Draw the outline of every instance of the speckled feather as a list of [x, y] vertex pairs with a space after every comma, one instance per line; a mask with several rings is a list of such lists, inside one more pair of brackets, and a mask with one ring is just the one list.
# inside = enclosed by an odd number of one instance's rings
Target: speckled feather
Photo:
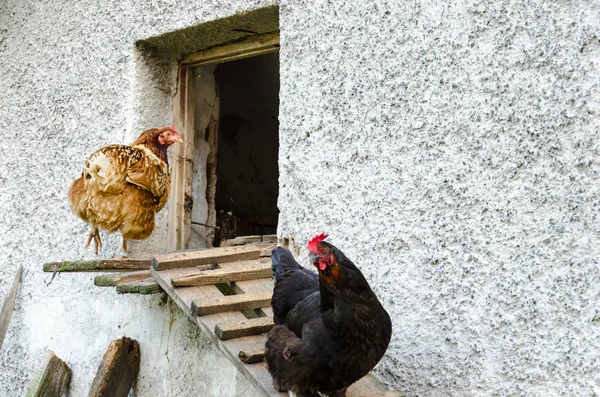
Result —
[[93, 153], [87, 160], [82, 172], [82, 176], [73, 183], [69, 192], [69, 201], [72, 212], [88, 223], [108, 232], [121, 231], [124, 240], [135, 239], [144, 239], [150, 236], [154, 228], [154, 215], [163, 208], [167, 200], [170, 187], [170, 175], [165, 150], [149, 143], [148, 137], [155, 137], [163, 129], [153, 129], [143, 132], [133, 145], [109, 145]]

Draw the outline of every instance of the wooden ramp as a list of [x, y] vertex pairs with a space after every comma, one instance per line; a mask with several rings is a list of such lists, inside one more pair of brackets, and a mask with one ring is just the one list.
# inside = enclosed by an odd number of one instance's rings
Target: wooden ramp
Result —
[[[262, 244], [252, 245], [222, 247], [196, 251], [183, 251], [160, 255], [154, 258], [151, 270], [151, 274], [158, 283], [198, 327], [207, 334], [243, 374], [266, 396], [287, 396], [273, 389], [272, 379], [261, 356], [266, 339], [265, 333], [273, 326], [270, 302], [273, 287], [270, 254], [273, 247]], [[369, 374], [349, 388], [347, 397], [378, 396], [404, 396], [402, 392], [388, 390], [375, 376]]]

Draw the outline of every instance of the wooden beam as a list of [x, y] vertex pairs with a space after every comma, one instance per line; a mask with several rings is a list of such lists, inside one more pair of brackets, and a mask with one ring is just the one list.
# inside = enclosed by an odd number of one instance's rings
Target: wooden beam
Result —
[[25, 397], [61, 397], [66, 392], [71, 375], [71, 370], [66, 364], [51, 351], [49, 350], [46, 355], [42, 364], [31, 383]]
[[19, 285], [21, 281], [22, 275], [22, 265], [19, 265], [12, 283], [8, 293], [3, 302], [2, 308], [0, 311], [0, 347], [2, 346], [4, 338], [8, 329], [11, 318], [15, 307], [17, 294]]
[[198, 316], [233, 311], [239, 311], [247, 309], [253, 309], [270, 306], [272, 291], [266, 291], [257, 293], [225, 296], [214, 298], [203, 302], [197, 301], [193, 301], [191, 305], [192, 313], [194, 313]]
[[189, 65], [198, 66], [206, 64], [227, 62], [245, 58], [279, 51], [280, 43], [280, 35], [278, 31], [268, 33], [246, 37], [241, 41], [227, 43], [206, 49], [200, 52], [186, 56], [181, 62], [182, 65]]
[[220, 244], [221, 247], [231, 246], [235, 246], [262, 242], [262, 236], [260, 235], [253, 235], [251, 236], [239, 236], [232, 239], [223, 240]]
[[193, 202], [189, 202], [193, 195], [192, 177], [193, 171], [193, 162], [195, 123], [195, 104], [194, 100], [195, 84], [195, 75], [194, 68], [181, 66], [178, 74], [177, 89], [173, 104], [173, 111], [175, 128], [184, 140], [184, 144], [173, 145], [172, 152], [171, 189], [168, 204], [167, 226], [168, 230], [167, 237], [167, 250], [172, 251], [186, 249], [188, 244], [191, 228], [191, 217]]
[[272, 277], [271, 263], [256, 263], [255, 265], [249, 266], [245, 269], [236, 271], [232, 271], [227, 269], [219, 269], [208, 271], [198, 274], [177, 278], [172, 280], [172, 284], [177, 287], [190, 286], [195, 286], [212, 285], [222, 283], [256, 279]]
[[139, 281], [134, 281], [117, 285], [116, 288], [117, 293], [121, 294], [128, 293], [138, 293], [143, 295], [148, 294], [160, 293], [162, 289], [156, 281], [152, 278], [147, 278]]
[[134, 281], [138, 281], [146, 279], [151, 277], [150, 270], [143, 270], [141, 271], [132, 272], [124, 273], [115, 273], [97, 276], [94, 280], [94, 285], [99, 286], [114, 286]]
[[239, 352], [238, 357], [241, 361], [247, 364], [251, 364], [261, 362], [265, 359], [264, 358], [265, 353], [264, 349], [260, 349], [262, 350], [247, 351], [243, 350]]
[[104, 355], [91, 386], [88, 397], [127, 397], [132, 386], [138, 375], [140, 362], [140, 352], [138, 342], [127, 337], [122, 337], [121, 339], [113, 340], [109, 345]]
[[156, 256], [153, 261], [153, 269], [160, 271], [170, 269], [188, 267], [218, 263], [231, 262], [239, 260], [244, 260], [257, 259], [264, 246], [260, 245], [247, 245], [249, 246], [226, 247], [221, 247], [201, 250], [189, 251], [181, 251], [163, 254]]
[[51, 262], [43, 264], [43, 270], [46, 272], [68, 272], [109, 271], [122, 271], [145, 270], [149, 269], [153, 261], [149, 259], [103, 259], [101, 260], [77, 261]]
[[272, 318], [268, 317], [261, 317], [257, 318], [238, 321], [233, 321], [224, 323], [220, 323], [215, 326], [215, 334], [219, 339], [224, 340], [251, 335], [258, 335], [269, 331], [274, 325]]

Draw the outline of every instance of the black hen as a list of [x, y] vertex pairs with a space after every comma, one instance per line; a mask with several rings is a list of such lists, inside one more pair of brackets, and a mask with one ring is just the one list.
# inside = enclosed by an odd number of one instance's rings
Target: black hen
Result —
[[317, 392], [335, 396], [344, 396], [347, 388], [369, 372], [385, 353], [391, 337], [391, 322], [389, 316], [378, 300], [362, 274], [350, 260], [334, 246], [323, 241], [327, 236], [322, 234], [312, 239], [308, 245], [311, 255], [312, 264], [318, 269], [318, 275], [300, 266], [288, 250], [279, 247], [274, 250], [272, 256], [275, 285], [272, 302], [276, 326], [270, 331], [266, 345], [266, 359], [276, 389], [293, 391], [306, 396], [317, 396]]

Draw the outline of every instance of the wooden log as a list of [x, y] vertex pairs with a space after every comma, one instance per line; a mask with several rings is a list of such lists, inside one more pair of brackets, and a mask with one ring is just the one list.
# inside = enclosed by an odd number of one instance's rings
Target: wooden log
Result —
[[269, 306], [271, 301], [272, 291], [266, 291], [257, 293], [236, 295], [224, 296], [201, 302], [199, 301], [192, 301], [191, 307], [192, 313], [198, 316], [233, 311], [239, 311], [247, 309], [254, 309]]
[[147, 279], [120, 284], [116, 286], [116, 290], [118, 294], [130, 293], [149, 294], [158, 293], [162, 291], [162, 289], [156, 281], [152, 278], [147, 278]]
[[113, 340], [109, 345], [98, 368], [96, 375], [92, 383], [88, 397], [127, 397], [132, 386], [138, 375], [140, 362], [140, 352], [138, 342], [127, 337], [122, 337], [121, 339]]
[[2, 308], [0, 311], [0, 347], [2, 346], [4, 338], [8, 329], [9, 325], [16, 302], [16, 299], [19, 285], [21, 281], [22, 275], [22, 265], [19, 265], [12, 283], [8, 293], [3, 302]]
[[141, 271], [132, 272], [124, 273], [115, 273], [103, 275], [98, 276], [94, 278], [94, 285], [99, 286], [115, 286], [126, 283], [143, 280], [151, 277], [150, 270], [143, 270]]
[[215, 335], [222, 340], [237, 338], [250, 335], [258, 335], [269, 331], [274, 325], [272, 318], [268, 317], [260, 317], [239, 321], [233, 321], [224, 323], [220, 323], [215, 326]]
[[197, 286], [212, 285], [220, 283], [232, 282], [262, 278], [268, 278], [272, 276], [272, 272], [271, 265], [258, 262], [255, 264], [247, 266], [243, 269], [239, 270], [218, 269], [205, 272], [198, 274], [172, 279], [172, 284], [177, 287], [190, 286]]
[[66, 364], [51, 351], [49, 350], [46, 355], [42, 364], [31, 383], [25, 397], [61, 397], [66, 392], [71, 375], [71, 370]]
[[188, 267], [218, 263], [230, 262], [240, 260], [244, 260], [257, 259], [265, 245], [252, 245], [229, 247], [220, 247], [202, 250], [186, 251], [179, 251], [171, 253], [162, 254], [155, 257], [152, 265], [154, 269], [160, 271], [170, 269]]
[[122, 271], [145, 270], [149, 269], [152, 263], [152, 260], [146, 259], [104, 259], [100, 260], [78, 261], [51, 262], [43, 264], [43, 270], [46, 272], [77, 272], [100, 271]]
[[243, 350], [239, 352], [238, 357], [241, 361], [247, 364], [251, 364], [263, 361], [265, 353], [264, 349], [260, 349], [262, 350], [246, 351]]

